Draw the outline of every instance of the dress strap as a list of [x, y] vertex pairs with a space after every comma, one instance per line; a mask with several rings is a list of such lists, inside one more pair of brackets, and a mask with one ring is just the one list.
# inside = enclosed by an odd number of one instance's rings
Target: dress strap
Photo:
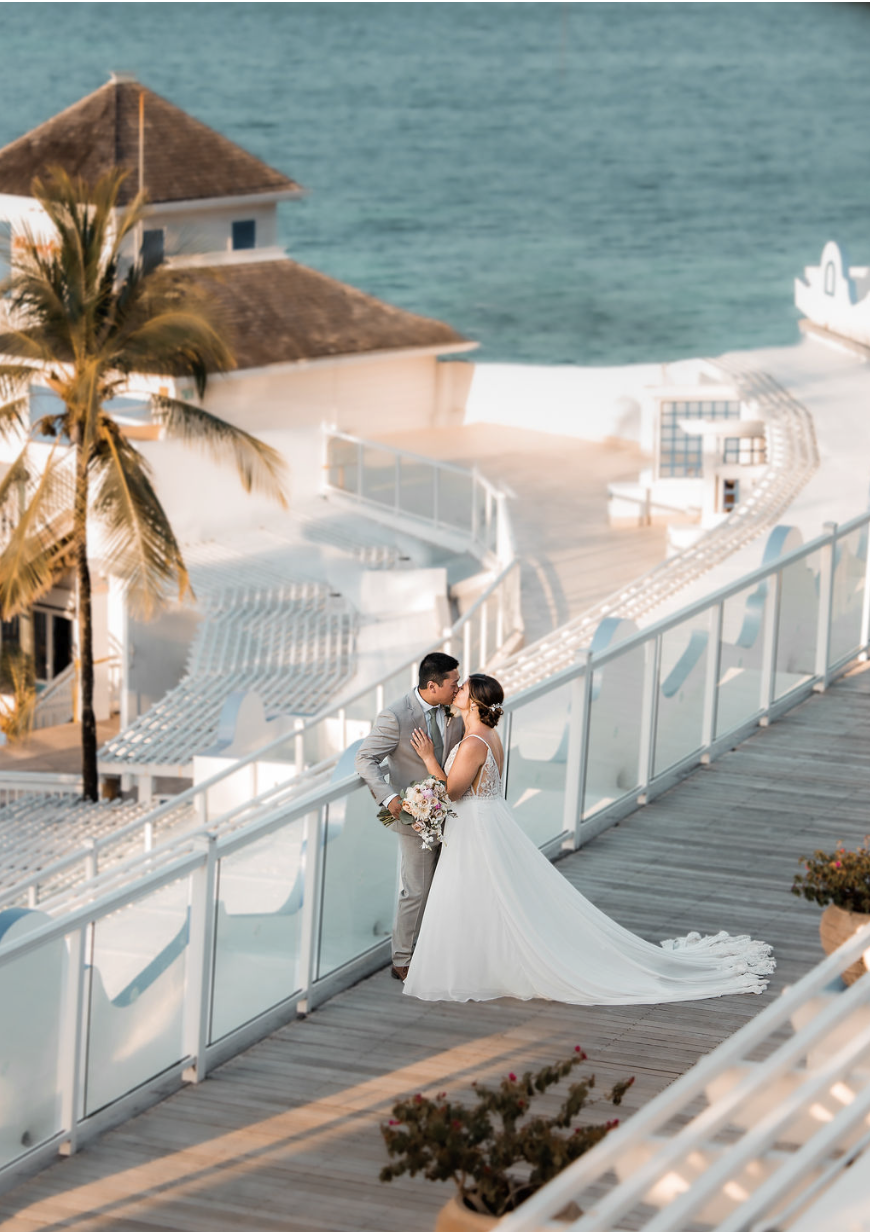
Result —
[[464, 742], [467, 738], [475, 738], [479, 740], [487, 746], [488, 750], [490, 747], [488, 743], [484, 738], [480, 736], [475, 733], [470, 733], [464, 737], [458, 742], [460, 743]]

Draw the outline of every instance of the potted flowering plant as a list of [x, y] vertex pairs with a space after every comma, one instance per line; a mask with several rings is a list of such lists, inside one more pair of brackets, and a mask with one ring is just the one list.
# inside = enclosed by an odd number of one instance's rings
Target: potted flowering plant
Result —
[[[791, 892], [825, 908], [820, 923], [820, 936], [824, 952], [830, 953], [846, 941], [863, 925], [870, 922], [870, 836], [866, 836], [857, 851], [848, 851], [841, 842], [831, 854], [818, 849], [811, 858], [802, 857], [804, 872], [795, 875]], [[864, 961], [858, 961], [844, 971], [842, 977], [845, 983], [851, 984], [865, 972]]]
[[[618, 1124], [617, 1119], [571, 1129], [572, 1123], [582, 1110], [597, 1101], [589, 1097], [595, 1083], [594, 1074], [571, 1085], [558, 1111], [551, 1117], [535, 1116], [530, 1111], [531, 1100], [566, 1077], [587, 1058], [578, 1045], [571, 1057], [518, 1077], [512, 1072], [495, 1089], [474, 1084], [475, 1105], [453, 1102], [443, 1092], [431, 1099], [419, 1094], [394, 1105], [392, 1119], [381, 1128], [388, 1154], [394, 1161], [381, 1170], [380, 1181], [389, 1182], [405, 1173], [421, 1173], [431, 1181], [453, 1181], [458, 1191], [439, 1216], [435, 1232], [468, 1232], [489, 1228], [603, 1138]], [[615, 1084], [603, 1098], [619, 1106], [634, 1077]], [[574, 1207], [571, 1219], [580, 1214]]]

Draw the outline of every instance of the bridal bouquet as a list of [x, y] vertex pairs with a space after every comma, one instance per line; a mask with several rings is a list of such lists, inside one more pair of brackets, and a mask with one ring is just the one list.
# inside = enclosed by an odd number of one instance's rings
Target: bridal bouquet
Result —
[[[402, 812], [409, 814], [411, 821], [400, 815], [399, 819], [404, 824], [410, 825], [421, 838], [423, 848], [430, 850], [443, 840], [443, 823], [449, 817], [457, 814], [449, 807], [450, 803], [445, 782], [432, 776], [421, 781], [413, 783], [401, 794], [403, 805]], [[387, 807], [383, 807], [377, 815], [384, 825], [391, 825], [395, 820]]]

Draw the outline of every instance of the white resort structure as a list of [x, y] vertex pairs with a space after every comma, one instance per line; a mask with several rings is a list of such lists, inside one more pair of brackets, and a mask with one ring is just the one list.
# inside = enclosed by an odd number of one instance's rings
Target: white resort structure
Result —
[[[496, 1226], [506, 1231], [849, 1232], [870, 1227], [870, 977], [843, 983], [845, 969], [870, 962], [870, 923], [823, 959], [814, 908], [789, 893], [799, 856], [864, 836], [870, 787], [870, 444], [864, 271], [848, 267], [835, 244], [795, 288], [809, 324], [795, 346], [607, 371], [475, 364], [462, 355], [475, 345], [445, 324], [395, 308], [299, 264], [277, 247], [276, 211], [300, 186], [131, 79], [119, 76], [0, 152], [0, 216], [13, 261], [20, 228], [45, 229], [30, 184], [53, 164], [90, 178], [119, 165], [150, 194], [139, 251], [195, 280], [207, 270], [233, 339], [238, 369], [209, 383], [205, 405], [280, 449], [291, 473], [289, 511], [237, 492], [228, 474], [163, 439], [150, 402], [161, 387], [143, 377], [109, 410], [150, 464], [191, 573], [197, 602], [171, 607], [148, 625], [129, 616], [122, 585], [94, 560], [101, 774], [109, 800], [83, 805], [79, 778], [60, 757], [77, 708], [74, 584], [63, 579], [32, 614], [39, 694], [34, 745], [0, 747], [0, 1227], [11, 1232], [47, 1228], [429, 1230], [450, 1194], [418, 1177], [378, 1184], [385, 1157], [378, 1129], [396, 1100], [421, 1089], [457, 1094], [585, 1047], [600, 1084], [634, 1074], [622, 1125]], [[527, 833], [600, 908], [651, 940], [695, 930], [748, 932], [773, 944], [779, 969], [765, 995], [659, 1006], [603, 1007], [516, 1002], [428, 1005], [403, 997], [385, 969], [397, 886], [396, 850], [353, 766], [354, 749], [383, 703], [409, 689], [422, 653], [439, 647], [505, 683], [506, 796]], [[18, 517], [13, 504], [0, 511], [0, 545]], [[0, 476], [18, 450], [2, 443]], [[53, 395], [34, 384], [33, 408]]]

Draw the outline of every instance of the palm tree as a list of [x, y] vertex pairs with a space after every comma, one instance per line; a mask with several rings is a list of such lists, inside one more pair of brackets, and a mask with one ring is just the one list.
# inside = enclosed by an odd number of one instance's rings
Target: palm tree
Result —
[[[0, 289], [6, 297], [7, 321], [0, 333], [0, 436], [24, 438], [24, 448], [0, 483], [0, 516], [13, 510], [6, 546], [0, 555], [0, 617], [27, 612], [64, 569], [75, 568], [79, 634], [83, 787], [85, 799], [97, 800], [97, 737], [93, 703], [94, 669], [88, 529], [100, 528], [99, 556], [104, 570], [124, 580], [131, 609], [144, 617], [153, 614], [176, 584], [181, 599], [190, 588], [182, 553], [153, 486], [150, 468], [104, 407], [107, 401], [126, 390], [134, 375], [192, 378], [201, 400], [209, 373], [228, 371], [234, 360], [203, 288], [164, 267], [153, 269], [124, 257], [136, 237], [146, 203], [141, 193], [125, 211], [117, 207], [123, 172], [110, 172], [92, 186], [55, 168], [46, 181], [34, 180], [32, 191], [51, 223], [50, 237], [28, 231], [17, 237], [12, 272]], [[251, 435], [187, 401], [162, 395], [151, 403], [167, 434], [207, 450], [215, 458], [234, 462], [245, 491], [260, 490], [285, 505], [281, 454]], [[62, 408], [28, 423], [28, 385], [37, 376], [59, 397]]]

